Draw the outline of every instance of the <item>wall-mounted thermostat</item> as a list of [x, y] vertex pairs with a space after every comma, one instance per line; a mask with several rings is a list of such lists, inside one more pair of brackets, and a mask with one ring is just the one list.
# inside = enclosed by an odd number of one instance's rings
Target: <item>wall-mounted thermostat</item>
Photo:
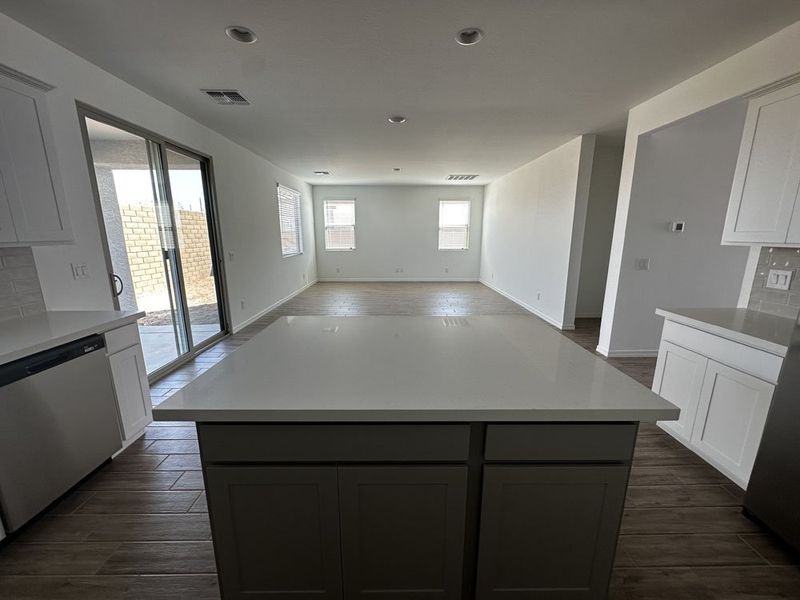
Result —
[[673, 221], [670, 225], [670, 230], [673, 232], [684, 232], [685, 230], [686, 225], [684, 221]]

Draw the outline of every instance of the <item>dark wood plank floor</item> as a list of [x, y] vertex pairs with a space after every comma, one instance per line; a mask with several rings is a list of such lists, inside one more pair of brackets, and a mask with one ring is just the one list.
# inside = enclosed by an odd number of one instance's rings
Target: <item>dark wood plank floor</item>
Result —
[[[0, 600], [155, 600], [166, 599], [215, 600], [219, 598], [195, 430], [185, 423], [154, 423], [132, 447], [83, 483], [0, 551]], [[763, 600], [800, 598], [800, 559], [772, 537], [740, 514], [741, 490], [655, 426], [643, 425], [638, 438], [610, 597], [615, 600]], [[317, 284], [239, 333], [228, 338], [152, 387], [154, 404], [160, 402], [247, 341], [281, 315], [427, 315], [528, 314], [524, 310], [479, 283], [391, 284]], [[648, 387], [652, 381], [655, 359], [616, 359], [608, 361]], [[575, 331], [563, 334], [593, 352], [599, 332], [599, 320], [578, 320]]]

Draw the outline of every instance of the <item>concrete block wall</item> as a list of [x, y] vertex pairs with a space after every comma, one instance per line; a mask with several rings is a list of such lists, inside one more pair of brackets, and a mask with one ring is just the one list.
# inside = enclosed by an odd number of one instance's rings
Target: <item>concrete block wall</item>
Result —
[[[155, 208], [146, 206], [121, 206], [121, 217], [123, 230], [131, 272], [133, 288], [138, 296], [156, 292], [164, 289], [165, 283], [161, 244], [158, 234]], [[206, 214], [198, 211], [178, 210], [176, 215], [180, 248], [185, 284], [188, 286], [195, 282], [206, 279], [212, 274], [212, 266]]]
[[206, 213], [197, 211], [177, 210], [178, 232], [184, 277], [187, 285], [193, 282], [206, 279], [212, 275], [212, 263]]

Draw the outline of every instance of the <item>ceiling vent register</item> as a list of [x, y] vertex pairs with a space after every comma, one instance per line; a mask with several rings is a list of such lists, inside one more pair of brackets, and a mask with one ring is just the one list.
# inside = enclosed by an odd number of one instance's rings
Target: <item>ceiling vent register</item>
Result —
[[446, 177], [446, 181], [470, 181], [475, 179], [480, 176], [476, 174], [451, 174]]
[[218, 104], [223, 105], [237, 105], [241, 106], [246, 105], [250, 105], [250, 103], [238, 90], [222, 89], [205, 89], [201, 91]]

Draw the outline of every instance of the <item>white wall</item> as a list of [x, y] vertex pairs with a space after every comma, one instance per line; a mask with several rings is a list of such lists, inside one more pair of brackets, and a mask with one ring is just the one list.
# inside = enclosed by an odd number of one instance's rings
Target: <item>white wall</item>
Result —
[[[315, 212], [318, 272], [320, 280], [437, 280], [477, 280], [479, 273], [482, 221], [483, 187], [479, 186], [313, 186]], [[324, 226], [323, 203], [326, 198], [356, 198], [356, 251], [326, 251], [324, 247]], [[438, 251], [438, 208], [440, 199], [471, 199], [470, 238], [468, 251]], [[403, 272], [395, 272], [402, 267]]]
[[576, 311], [576, 317], [601, 317], [613, 231], [623, 152], [623, 145], [598, 146], [595, 150], [591, 174], [586, 222], [582, 252]]
[[[99, 230], [75, 104], [76, 99], [213, 157], [232, 320], [235, 328], [316, 277], [311, 187], [260, 157], [5, 16], [0, 14], [0, 62], [57, 87], [47, 95], [59, 163], [75, 238], [74, 245], [35, 248], [35, 257], [47, 307], [51, 309], [110, 309], [112, 304]], [[300, 190], [304, 195], [305, 255], [281, 260], [275, 191], [276, 180]], [[70, 263], [88, 264], [89, 280], [74, 281], [71, 276]], [[246, 298], [246, 308], [241, 308], [241, 298]]]
[[612, 336], [616, 320], [623, 313], [616, 307], [621, 296], [620, 283], [624, 262], [623, 250], [626, 244], [627, 227], [632, 200], [632, 190], [638, 143], [640, 135], [687, 116], [800, 72], [800, 21], [764, 40], [635, 107], [629, 113], [614, 232], [603, 310], [603, 319], [598, 350], [604, 353], [619, 351]]
[[[664, 321], [653, 313], [657, 307], [736, 307], [748, 254], [747, 248], [724, 246], [720, 244], [747, 105], [742, 99], [722, 104], [640, 137], [633, 181], [627, 231], [618, 289], [616, 322], [611, 336], [612, 354], [622, 355], [656, 354]], [[679, 234], [669, 231], [669, 223], [674, 220], [686, 221], [686, 232]], [[650, 271], [636, 270], [637, 258], [651, 258]]]
[[557, 327], [573, 328], [593, 152], [595, 143], [595, 136], [581, 136], [487, 185], [484, 200], [484, 227], [480, 275], [481, 281], [519, 303]]

